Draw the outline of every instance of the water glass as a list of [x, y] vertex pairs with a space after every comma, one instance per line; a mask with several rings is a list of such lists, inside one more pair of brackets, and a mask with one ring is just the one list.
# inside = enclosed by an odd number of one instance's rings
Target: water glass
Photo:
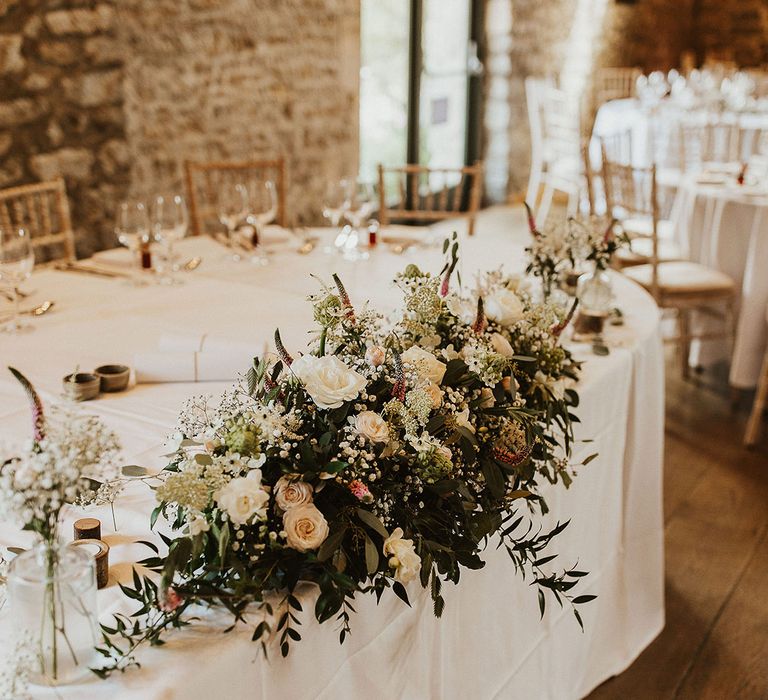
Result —
[[188, 228], [188, 216], [186, 204], [184, 198], [177, 194], [168, 197], [161, 195], [154, 200], [151, 222], [154, 239], [162, 246], [164, 250], [161, 274], [161, 283], [175, 285], [183, 283], [176, 277], [178, 266], [175, 260], [173, 246], [185, 236]]
[[[134, 257], [136, 268], [142, 270], [142, 255], [141, 251], [142, 245], [148, 244], [150, 239], [150, 218], [144, 203], [140, 201], [122, 201], [118, 207], [115, 229], [118, 242], [129, 249]], [[135, 285], [141, 285], [146, 282], [142, 278], [132, 277], [130, 282]]]
[[17, 333], [25, 330], [32, 329], [30, 325], [21, 323], [19, 311], [19, 286], [30, 277], [34, 264], [34, 254], [29, 233], [24, 228], [0, 228], [0, 286], [5, 287], [12, 296], [13, 308], [11, 320], [2, 327], [4, 332]]
[[231, 183], [221, 187], [218, 193], [218, 213], [219, 221], [226, 227], [228, 244], [232, 252], [231, 257], [238, 262], [242, 258], [237, 251], [239, 243], [236, 236], [238, 226], [244, 221], [248, 214], [248, 193], [246, 187], [241, 183]]

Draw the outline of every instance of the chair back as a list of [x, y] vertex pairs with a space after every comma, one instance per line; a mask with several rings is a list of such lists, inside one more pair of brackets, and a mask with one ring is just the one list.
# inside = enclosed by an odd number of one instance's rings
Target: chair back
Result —
[[218, 192], [224, 187], [242, 184], [250, 191], [254, 187], [270, 181], [274, 183], [277, 196], [276, 224], [286, 227], [286, 207], [285, 162], [283, 157], [269, 160], [204, 162], [198, 161], [184, 161], [185, 175], [193, 235], [200, 235], [218, 229]]
[[633, 164], [632, 141], [632, 129], [626, 129], [617, 131], [613, 133], [600, 137], [601, 147], [601, 151], [607, 155], [608, 159], [614, 162], [629, 165]]
[[470, 236], [474, 233], [475, 216], [480, 207], [482, 190], [483, 164], [478, 161], [474, 165], [457, 168], [434, 168], [414, 164], [392, 167], [378, 165], [379, 221], [384, 226], [394, 220], [410, 220], [431, 222], [458, 217], [468, 218]]
[[540, 102], [543, 148], [546, 155], [546, 160], [551, 163], [570, 163], [573, 170], [578, 172], [579, 168], [581, 143], [580, 114], [580, 106], [577, 100], [564, 91], [551, 84], [542, 87], [540, 94]]
[[603, 148], [602, 155], [602, 175], [605, 191], [608, 216], [612, 216], [620, 221], [630, 218], [647, 218], [651, 220], [650, 235], [633, 234], [638, 237], [647, 237], [652, 239], [651, 255], [648, 260], [652, 267], [652, 275], [651, 292], [655, 298], [659, 300], [658, 273], [659, 258], [658, 239], [659, 207], [655, 165], [648, 167], [636, 167], [629, 164], [618, 163], [611, 160]]
[[699, 170], [706, 163], [725, 163], [736, 162], [740, 160], [740, 136], [739, 127], [733, 122], [718, 120], [704, 120], [690, 119], [681, 121], [679, 142], [680, 148], [680, 162], [681, 170], [687, 172]]
[[73, 262], [76, 258], [74, 235], [64, 180], [60, 178], [55, 180], [0, 190], [0, 227], [9, 229], [24, 228], [28, 231], [36, 260], [40, 263]]
[[642, 70], [638, 67], [606, 67], [597, 71], [594, 88], [595, 98], [595, 111], [603, 104], [611, 100], [635, 97], [637, 80], [642, 74]]

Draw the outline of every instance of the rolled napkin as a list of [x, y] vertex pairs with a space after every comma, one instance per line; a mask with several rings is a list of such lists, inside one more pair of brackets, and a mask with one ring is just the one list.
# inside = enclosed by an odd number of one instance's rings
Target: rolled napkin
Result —
[[231, 381], [248, 369], [254, 356], [258, 354], [258, 350], [249, 345], [246, 347], [234, 345], [227, 347], [223, 347], [217, 351], [191, 352], [187, 351], [167, 352], [160, 351], [141, 353], [134, 356], [134, 367], [137, 384], [146, 383], [195, 382], [220, 381]]

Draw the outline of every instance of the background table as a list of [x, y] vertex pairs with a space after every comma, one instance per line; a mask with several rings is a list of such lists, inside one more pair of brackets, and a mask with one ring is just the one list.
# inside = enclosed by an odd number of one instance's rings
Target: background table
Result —
[[[543, 621], [539, 621], [535, 590], [516, 576], [507, 554], [489, 543], [485, 570], [463, 572], [461, 586], [444, 585], [446, 606], [442, 621], [433, 618], [429, 595], [413, 581], [408, 587], [412, 608], [385, 594], [379, 607], [368, 595], [357, 600], [351, 638], [341, 647], [334, 623], [320, 625], [304, 614], [303, 638], [284, 661], [275, 650], [267, 663], [245, 629], [223, 635], [224, 616], [211, 612], [192, 628], [173, 634], [163, 649], [146, 649], [139, 655], [143, 667], [103, 682], [95, 678], [57, 691], [37, 690], [36, 697], [136, 700], [274, 698], [430, 697], [577, 698], [626, 668], [663, 627], [663, 529], [661, 503], [663, 420], [663, 368], [658, 311], [652, 300], [634, 283], [615, 277], [616, 300], [626, 315], [626, 326], [608, 330], [609, 357], [594, 357], [586, 346], [573, 346], [576, 354], [586, 360], [581, 383], [578, 435], [574, 457], [577, 462], [596, 450], [601, 455], [582, 470], [570, 489], [544, 488], [551, 511], [546, 523], [572, 520], [553, 548], [558, 568], [576, 563], [591, 572], [579, 591], [600, 596], [582, 609], [586, 629], [582, 634], [570, 611], [550, 601]], [[413, 247], [400, 256], [379, 248], [369, 260], [352, 263], [320, 251], [299, 257], [295, 240], [276, 245], [270, 266], [263, 268], [223, 261], [224, 249], [205, 238], [182, 241], [183, 254], [203, 256], [201, 268], [185, 275], [185, 286], [132, 288], [121, 281], [53, 271], [36, 272], [27, 287], [38, 291], [33, 299], [54, 298], [56, 310], [35, 321], [35, 332], [0, 340], [0, 366], [12, 364], [28, 374], [48, 399], [59, 390], [61, 377], [78, 365], [84, 370], [108, 362], [130, 362], [134, 352], [154, 348], [161, 333], [171, 330], [214, 332], [250, 342], [258, 354], [278, 325], [292, 351], [303, 346], [312, 315], [304, 296], [318, 288], [310, 272], [329, 278], [332, 271], [340, 273], [355, 305], [367, 299], [391, 308], [397, 298], [390, 281], [408, 262], [439, 270], [440, 250]], [[83, 405], [119, 432], [127, 462], [162, 468], [163, 437], [171, 430], [182, 400], [195, 393], [219, 392], [226, 383], [145, 385]], [[117, 504], [118, 532], [114, 533], [107, 510], [88, 511], [101, 519], [111, 548], [111, 585], [100, 593], [101, 614], [133, 608], [114, 583], [130, 576], [131, 563], [146, 552], [132, 542], [148, 537], [148, 515], [154, 500], [146, 488], [135, 483]], [[463, 241], [462, 277], [471, 280], [473, 271], [504, 265], [512, 271], [524, 268], [523, 252], [525, 223], [520, 209], [498, 208], [482, 213], [475, 238]], [[27, 434], [29, 417], [21, 391], [7, 372], [0, 373], [0, 436]], [[0, 544], [26, 545], [30, 539], [8, 524], [0, 525]], [[7, 609], [0, 614], [0, 626], [7, 624]]]
[[[740, 296], [738, 321], [730, 361], [730, 385], [739, 388], [751, 388], [757, 384], [768, 338], [765, 318], [768, 303], [768, 193], [761, 195], [759, 190], [732, 184], [715, 185], [699, 183], [695, 174], [684, 177], [679, 188], [672, 219], [677, 240], [690, 259], [726, 273], [734, 280]], [[709, 341], [692, 344], [691, 365], [706, 365], [722, 359], [727, 360], [731, 349], [727, 342]], [[700, 317], [695, 321], [700, 327], [708, 321]]]

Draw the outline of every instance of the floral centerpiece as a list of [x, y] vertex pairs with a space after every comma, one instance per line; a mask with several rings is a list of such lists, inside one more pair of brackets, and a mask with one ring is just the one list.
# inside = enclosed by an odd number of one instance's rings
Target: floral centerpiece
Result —
[[[30, 382], [17, 370], [9, 368], [26, 392], [32, 409], [33, 433], [28, 444], [0, 458], [0, 516], [18, 523], [24, 530], [34, 532], [40, 542], [33, 548], [21, 553], [11, 563], [7, 582], [17, 629], [29, 629], [34, 663], [29, 675], [39, 682], [54, 684], [68, 680], [72, 673], [80, 673], [91, 660], [95, 626], [95, 581], [92, 563], [84, 553], [59, 545], [59, 530], [62, 512], [69, 505], [85, 505], [95, 502], [100, 497], [94, 483], [105, 483], [116, 475], [116, 460], [119, 450], [117, 438], [99, 419], [79, 413], [69, 401], [56, 406], [45, 416], [42, 402]], [[85, 605], [78, 586], [82, 581], [84, 588], [93, 587], [93, 606]]]
[[540, 232], [530, 209], [526, 203], [531, 241], [526, 249], [529, 259], [527, 272], [541, 278], [544, 298], [548, 298], [557, 282], [563, 282], [568, 292], [575, 293], [577, 279], [584, 272], [586, 263], [592, 263], [595, 271], [607, 270], [617, 250], [630, 243], [626, 233], [616, 231], [616, 221], [609, 217], [593, 215], [569, 217], [564, 221], [549, 224]]
[[354, 307], [340, 279], [311, 298], [318, 333], [305, 355], [295, 355], [275, 333], [276, 357], [257, 359], [242, 381], [216, 405], [205, 399], [193, 399], [182, 412], [164, 482], [156, 489], [158, 504], [151, 521], [167, 517], [174, 536], [161, 535], [169, 550], [141, 562], [151, 571], [123, 590], [141, 606], [133, 618], [119, 616], [104, 630], [102, 653], [109, 660], [101, 675], [130, 666], [139, 643], [160, 643], [165, 630], [187, 624], [198, 605], [224, 606], [238, 623], [247, 624], [254, 603], [265, 613], [252, 623], [254, 640], [276, 639], [284, 656], [301, 636], [297, 586], [304, 581], [317, 585], [314, 614], [319, 622], [337, 619], [342, 643], [349, 632], [353, 597], [363, 592], [382, 596], [389, 589], [408, 604], [408, 583], [429, 587], [437, 617], [443, 610], [442, 584], [459, 581], [461, 569], [480, 569], [491, 537], [505, 548], [519, 572], [538, 586], [542, 615], [547, 591], [561, 603], [570, 602], [580, 624], [578, 606], [595, 596], [573, 596], [573, 589], [585, 572], [572, 568], [553, 573], [546, 565], [555, 556], [542, 553], [567, 523], [543, 531], [536, 518], [547, 508], [538, 488], [541, 478], [568, 485], [573, 474], [569, 460], [577, 393], [566, 384], [577, 378], [579, 367], [558, 341], [567, 320], [552, 306], [535, 303], [499, 272], [486, 275], [472, 294], [451, 293], [450, 282], [458, 257], [456, 240], [445, 242], [446, 264], [437, 276], [410, 265], [395, 281], [404, 294], [402, 314], [389, 322], [371, 309]]

